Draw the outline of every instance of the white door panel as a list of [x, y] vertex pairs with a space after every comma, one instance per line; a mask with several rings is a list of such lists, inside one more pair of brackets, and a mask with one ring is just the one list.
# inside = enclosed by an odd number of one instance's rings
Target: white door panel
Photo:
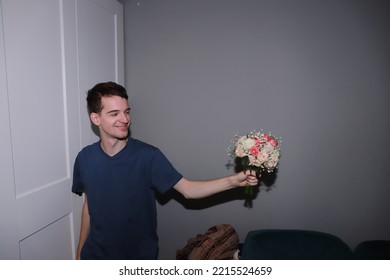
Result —
[[[72, 259], [72, 242], [70, 237], [71, 235], [70, 226], [69, 228], [70, 220], [69, 215], [64, 217], [42, 229], [38, 234], [35, 234], [21, 241], [20, 244], [21, 259], [28, 260], [48, 260], [52, 259], [63, 260]], [[42, 248], [48, 248], [49, 246], [52, 250], [42, 250]]]
[[18, 217], [19, 225], [19, 236], [20, 240], [38, 231], [42, 228], [68, 214], [71, 212], [70, 183], [68, 179], [58, 183], [56, 183], [51, 186], [41, 190], [36, 191], [27, 195], [17, 198]]
[[63, 80], [61, 46], [61, 30], [59, 1], [41, 0], [46, 8], [42, 10], [35, 1], [3, 1], [4, 15], [4, 33], [7, 58], [7, 72], [10, 118], [13, 153], [16, 192], [18, 196], [28, 193], [62, 179], [69, 178], [67, 155], [64, 104]]

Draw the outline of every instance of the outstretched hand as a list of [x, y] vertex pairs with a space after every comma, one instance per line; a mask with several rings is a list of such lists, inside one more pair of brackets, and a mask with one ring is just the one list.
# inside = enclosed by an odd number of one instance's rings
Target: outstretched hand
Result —
[[242, 171], [236, 174], [237, 186], [254, 186], [258, 185], [259, 181], [255, 171], [251, 170], [244, 170], [246, 171]]

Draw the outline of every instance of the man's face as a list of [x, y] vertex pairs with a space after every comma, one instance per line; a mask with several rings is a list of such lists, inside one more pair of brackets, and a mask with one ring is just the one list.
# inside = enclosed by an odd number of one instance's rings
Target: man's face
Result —
[[99, 127], [100, 137], [105, 140], [113, 139], [122, 140], [127, 138], [129, 133], [129, 127], [131, 122], [130, 113], [130, 109], [127, 100], [118, 96], [108, 96], [106, 97], [102, 97], [101, 104], [102, 102], [102, 111], [99, 113], [91, 113], [91, 121]]

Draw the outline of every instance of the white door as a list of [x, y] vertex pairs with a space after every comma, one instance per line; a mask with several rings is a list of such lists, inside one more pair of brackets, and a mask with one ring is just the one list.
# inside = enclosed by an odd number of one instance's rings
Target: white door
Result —
[[[91, 141], [95, 137], [89, 127], [80, 123], [85, 122], [85, 90], [90, 87], [99, 79], [123, 82], [121, 64], [117, 61], [122, 58], [123, 47], [117, 47], [124, 40], [120, 37], [122, 14], [121, 7], [116, 1], [106, 0], [95, 1], [89, 0], [68, 1], [38, 0], [0, 0], [0, 132], [0, 224], [1, 228], [0, 241], [0, 259], [70, 259], [74, 257], [74, 248], [77, 241], [81, 200], [70, 194], [73, 160], [83, 144]], [[109, 65], [105, 70], [94, 69], [97, 59]], [[96, 25], [97, 21], [103, 18], [104, 24]], [[103, 51], [97, 43], [101, 43], [106, 47]]]

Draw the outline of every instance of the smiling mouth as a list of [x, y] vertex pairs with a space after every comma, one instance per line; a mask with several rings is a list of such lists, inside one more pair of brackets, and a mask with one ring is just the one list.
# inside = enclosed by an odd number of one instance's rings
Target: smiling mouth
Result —
[[127, 130], [128, 128], [128, 126], [117, 126], [118, 129], [123, 130]]

